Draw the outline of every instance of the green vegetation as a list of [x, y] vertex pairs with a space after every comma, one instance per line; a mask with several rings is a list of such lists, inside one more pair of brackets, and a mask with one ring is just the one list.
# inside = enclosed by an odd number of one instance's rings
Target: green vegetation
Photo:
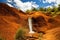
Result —
[[47, 7], [49, 8], [44, 8], [42, 7], [38, 9], [34, 8], [31, 10], [27, 10], [26, 12], [28, 13], [32, 11], [41, 11], [47, 15], [52, 16], [50, 17], [55, 17], [60, 14], [60, 5], [59, 3], [58, 7], [54, 6], [51, 7], [53, 8]]
[[27, 10], [26, 13], [28, 13], [32, 11], [33, 10]]
[[28, 13], [34, 11], [38, 11], [38, 9], [34, 8], [31, 10], [27, 10], [26, 13]]
[[50, 17], [55, 17], [60, 14], [60, 5], [59, 3], [58, 7], [54, 6], [51, 7], [53, 8], [47, 7], [49, 8], [40, 8], [40, 11], [42, 11], [47, 15], [52, 16]]
[[45, 11], [45, 8], [41, 8], [43, 7], [39, 8], [39, 11]]
[[38, 9], [34, 8], [33, 7], [32, 11], [38, 11]]
[[42, 40], [43, 36], [43, 33], [39, 33], [39, 40]]
[[16, 34], [15, 39], [16, 40], [26, 40], [25, 33], [26, 35], [26, 30], [28, 30], [24, 28], [20, 28]]

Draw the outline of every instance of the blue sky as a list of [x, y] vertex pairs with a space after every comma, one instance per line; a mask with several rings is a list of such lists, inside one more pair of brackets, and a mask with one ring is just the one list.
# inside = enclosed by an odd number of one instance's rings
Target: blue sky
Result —
[[[50, 3], [43, 3], [43, 0], [20, 0], [23, 2], [29, 2], [27, 1], [32, 2], [30, 1], [37, 2], [35, 3], [39, 5], [39, 7], [44, 7], [50, 5], [54, 5], [55, 3], [54, 2]], [[7, 0], [0, 0], [0, 2], [7, 3]]]
[[[27, 10], [27, 9], [31, 9], [33, 7], [37, 8], [42, 7], [52, 7], [53, 5], [58, 6], [56, 5], [60, 4], [60, 1], [58, 0], [0, 0], [0, 4], [2, 2], [3, 3], [7, 3], [9, 6], [19, 8], [24, 11]], [[25, 9], [26, 10], [24, 10], [24, 9]]]
[[43, 0], [21, 0], [24, 2], [30, 1], [37, 2], [35, 3], [39, 5], [39, 7], [44, 7], [50, 5], [54, 5], [55, 3], [54, 2], [50, 3], [43, 3]]

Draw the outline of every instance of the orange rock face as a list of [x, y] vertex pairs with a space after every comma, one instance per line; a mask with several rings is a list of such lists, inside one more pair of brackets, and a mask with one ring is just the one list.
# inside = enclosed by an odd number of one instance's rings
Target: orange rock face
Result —
[[[19, 15], [20, 11], [17, 10], [17, 9], [9, 7], [8, 5], [4, 4], [1, 3], [0, 6], [0, 36], [6, 40], [14, 40], [14, 36], [15, 36], [17, 30], [21, 27], [22, 27], [20, 24], [20, 20], [21, 22], [20, 17]], [[23, 22], [23, 17], [22, 20]], [[23, 15], [22, 14], [22, 16], [23, 16]]]

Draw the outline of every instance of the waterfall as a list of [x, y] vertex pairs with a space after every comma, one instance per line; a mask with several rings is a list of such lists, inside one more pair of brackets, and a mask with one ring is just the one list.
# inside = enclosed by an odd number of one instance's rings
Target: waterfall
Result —
[[30, 29], [29, 33], [34, 33], [34, 31], [32, 29], [32, 20], [29, 16], [28, 20], [29, 26], [29, 31]]

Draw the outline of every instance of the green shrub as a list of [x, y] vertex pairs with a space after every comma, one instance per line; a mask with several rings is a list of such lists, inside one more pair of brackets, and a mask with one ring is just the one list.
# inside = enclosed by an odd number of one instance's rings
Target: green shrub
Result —
[[24, 28], [20, 28], [22, 29], [19, 29], [17, 33], [16, 32], [15, 40], [26, 40], [26, 39], [25, 35], [26, 31]]

